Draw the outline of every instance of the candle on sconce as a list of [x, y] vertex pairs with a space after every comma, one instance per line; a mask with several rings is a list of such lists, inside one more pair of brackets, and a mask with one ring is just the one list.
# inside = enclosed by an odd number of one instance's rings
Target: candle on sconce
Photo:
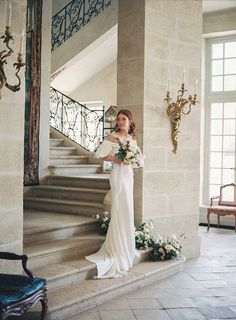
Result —
[[198, 82], [198, 80], [196, 80], [195, 83], [195, 94], [197, 94]]
[[184, 68], [183, 73], [183, 83], [185, 83], [185, 76], [186, 70]]
[[23, 55], [23, 46], [24, 34], [24, 30], [22, 30], [20, 41], [20, 46], [19, 53]]
[[169, 93], [170, 89], [170, 80], [168, 78], [168, 86], [167, 90]]
[[9, 6], [7, 11], [6, 24], [7, 27], [11, 27], [11, 23], [12, 11], [12, 1], [10, 1]]

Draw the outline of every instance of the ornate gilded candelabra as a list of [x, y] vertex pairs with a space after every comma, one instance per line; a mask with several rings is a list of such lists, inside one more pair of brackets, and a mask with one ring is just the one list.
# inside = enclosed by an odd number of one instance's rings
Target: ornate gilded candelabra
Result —
[[11, 40], [14, 44], [14, 40], [12, 34], [11, 36], [10, 27], [6, 25], [5, 34], [0, 38], [3, 39], [3, 43], [5, 43], [8, 50], [6, 50], [0, 51], [0, 100], [2, 96], [1, 90], [5, 86], [10, 90], [14, 92], [16, 92], [20, 90], [21, 82], [21, 80], [19, 76], [20, 69], [26, 64], [22, 62], [22, 50], [23, 34], [21, 37], [21, 41], [20, 52], [18, 53], [17, 62], [13, 64], [13, 66], [16, 70], [15, 76], [17, 77], [18, 81], [18, 83], [14, 85], [10, 85], [7, 81], [7, 79], [6, 74], [4, 69], [4, 65], [7, 64], [7, 58], [12, 55], [13, 51], [9, 44]]
[[[176, 154], [177, 149], [178, 145], [178, 136], [181, 119], [182, 114], [186, 115], [190, 113], [191, 111], [191, 107], [192, 105], [196, 105], [197, 101], [197, 96], [196, 92], [193, 96], [191, 95], [190, 94], [188, 98], [184, 98], [184, 93], [188, 91], [186, 89], [185, 91], [184, 83], [182, 83], [181, 88], [178, 92], [177, 98], [176, 101], [172, 101], [172, 99], [170, 96], [169, 87], [165, 98], [165, 100], [168, 105], [167, 110], [167, 114], [170, 120], [171, 124], [171, 136], [173, 147], [173, 148], [172, 152]], [[197, 81], [196, 82], [195, 87], [195, 91], [196, 91]]]

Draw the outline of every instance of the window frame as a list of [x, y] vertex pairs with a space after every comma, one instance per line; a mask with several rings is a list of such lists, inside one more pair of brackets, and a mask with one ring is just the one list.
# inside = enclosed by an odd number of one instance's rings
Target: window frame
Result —
[[231, 35], [229, 36], [223, 36], [210, 38], [206, 38], [205, 49], [205, 88], [204, 93], [205, 97], [204, 101], [205, 107], [205, 119], [204, 132], [205, 130], [204, 139], [204, 168], [203, 172], [204, 176], [203, 191], [203, 205], [209, 205], [210, 170], [210, 140], [211, 124], [211, 120], [210, 107], [212, 103], [219, 103], [236, 102], [236, 90], [231, 91], [211, 92], [212, 82], [211, 83], [212, 75], [211, 76], [212, 67], [211, 48], [212, 44], [225, 42], [236, 41], [236, 35]]

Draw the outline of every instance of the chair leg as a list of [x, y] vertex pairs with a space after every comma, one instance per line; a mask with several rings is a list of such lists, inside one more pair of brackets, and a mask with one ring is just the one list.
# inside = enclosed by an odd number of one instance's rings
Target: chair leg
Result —
[[207, 231], [209, 231], [210, 225], [210, 213], [211, 213], [208, 209], [207, 216], [207, 220], [208, 224]]
[[40, 318], [40, 320], [46, 320], [46, 316], [48, 308], [48, 303], [46, 294], [45, 292], [44, 298], [41, 300], [40, 301], [42, 306], [42, 310]]
[[217, 214], [217, 218], [218, 224], [217, 226], [219, 229], [220, 225], [220, 216], [221, 215]]

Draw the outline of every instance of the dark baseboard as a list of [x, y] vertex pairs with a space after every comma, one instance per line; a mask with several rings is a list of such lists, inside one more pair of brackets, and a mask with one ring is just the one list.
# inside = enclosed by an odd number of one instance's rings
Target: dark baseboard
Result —
[[[224, 229], [235, 230], [235, 227], [234, 226], [220, 225], [220, 227], [217, 227], [217, 224], [211, 224], [211, 228], [213, 228]], [[206, 223], [200, 223], [199, 226], [203, 226], [207, 227], [209, 225]]]

